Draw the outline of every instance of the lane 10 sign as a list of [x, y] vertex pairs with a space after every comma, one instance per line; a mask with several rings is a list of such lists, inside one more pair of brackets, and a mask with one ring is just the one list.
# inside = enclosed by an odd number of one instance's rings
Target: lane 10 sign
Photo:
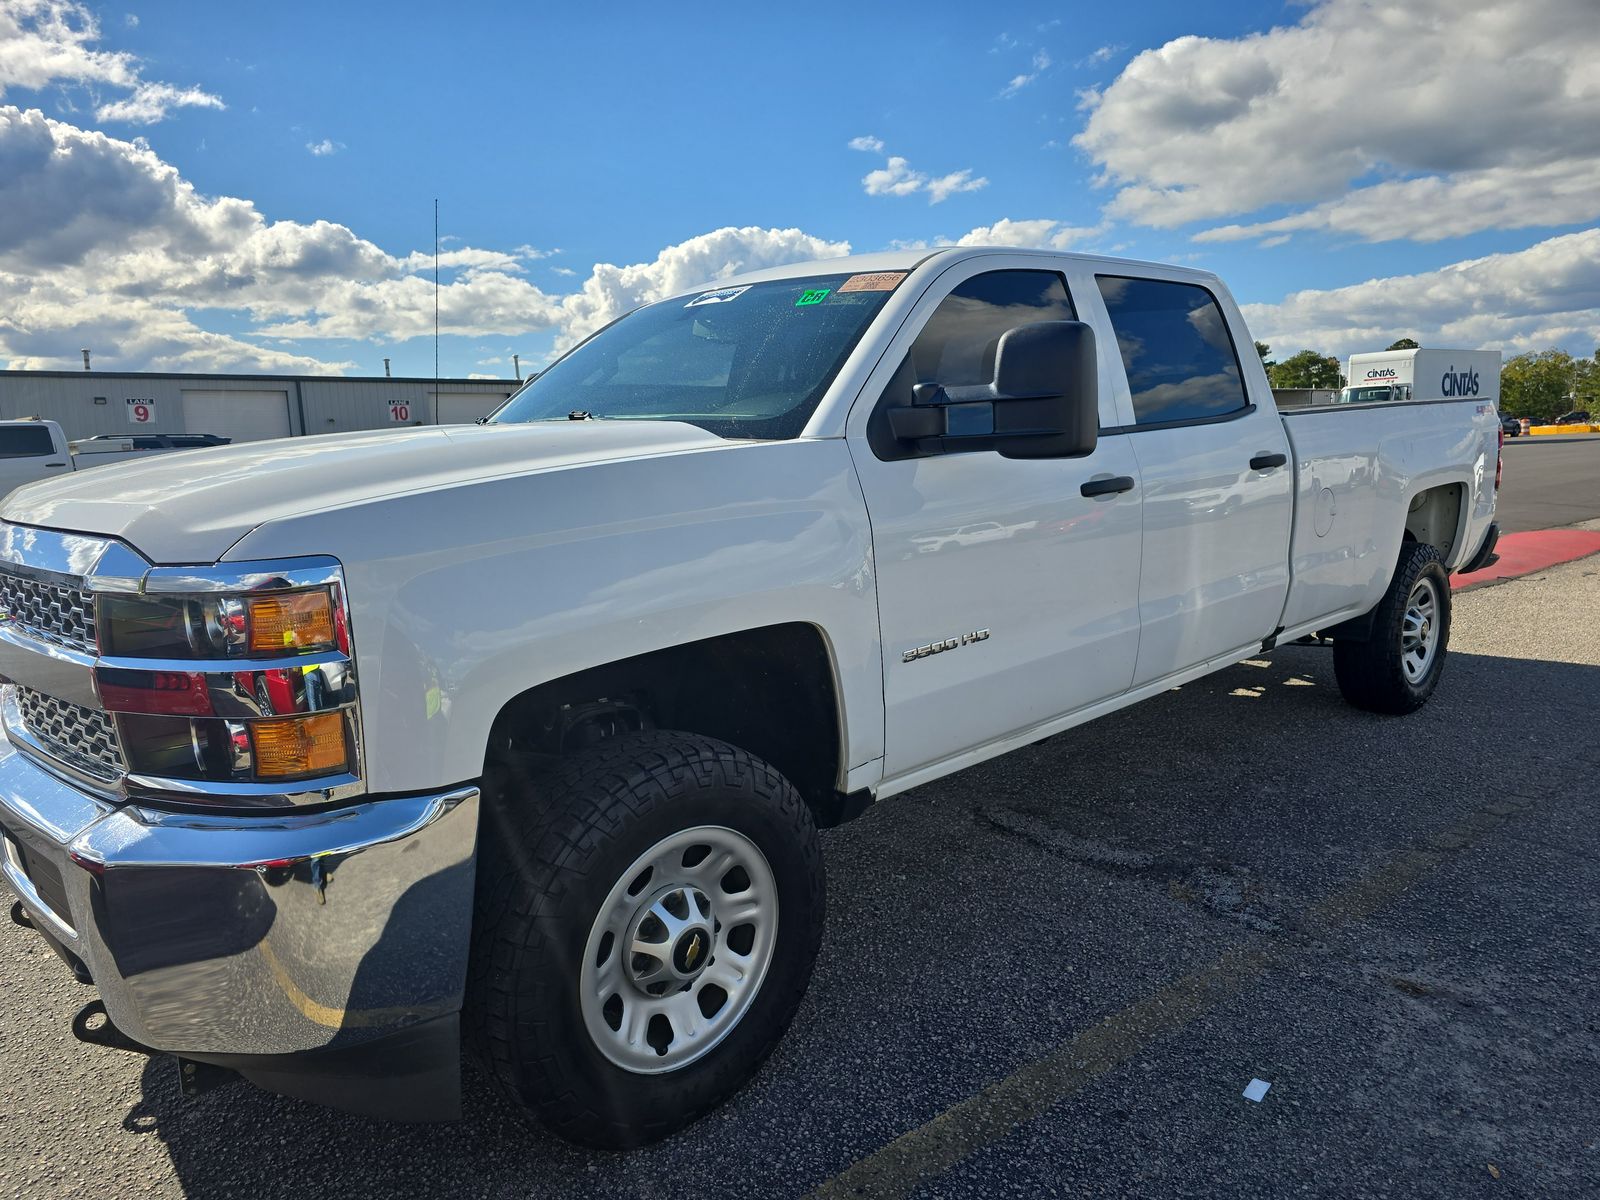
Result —
[[388, 401], [389, 415], [391, 422], [398, 423], [409, 423], [412, 418], [412, 406], [408, 401], [392, 399]]
[[129, 423], [135, 425], [147, 425], [155, 422], [156, 407], [154, 399], [148, 398], [126, 398], [125, 403], [125, 409]]

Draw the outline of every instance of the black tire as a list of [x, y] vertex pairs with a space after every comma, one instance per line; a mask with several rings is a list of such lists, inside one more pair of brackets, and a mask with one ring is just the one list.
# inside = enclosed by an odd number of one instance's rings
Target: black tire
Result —
[[[1361, 641], [1336, 634], [1333, 647], [1335, 675], [1342, 694], [1349, 704], [1368, 711], [1387, 714], [1410, 714], [1426, 703], [1438, 684], [1447, 654], [1451, 612], [1450, 580], [1437, 550], [1430, 545], [1408, 541], [1403, 544], [1399, 561], [1389, 588], [1371, 616], [1370, 635]], [[1406, 617], [1412, 596], [1425, 584], [1431, 584], [1435, 600], [1436, 644], [1424, 670], [1415, 677], [1408, 673], [1404, 647]]]
[[[623, 1149], [649, 1144], [681, 1129], [730, 1097], [755, 1074], [790, 1023], [808, 984], [824, 926], [825, 880], [817, 833], [810, 811], [791, 784], [770, 765], [728, 744], [698, 735], [658, 731], [617, 737], [562, 761], [544, 774], [532, 778], [510, 758], [491, 764], [479, 848], [477, 899], [466, 1015], [469, 1039], [505, 1093], [531, 1118], [563, 1138], [596, 1148]], [[764, 977], [742, 1016], [709, 1052], [668, 1073], [646, 1075], [620, 1067], [603, 1053], [584, 1021], [579, 986], [587, 941], [602, 906], [639, 856], [681, 831], [714, 826], [733, 830], [757, 846], [771, 869], [778, 899], [775, 937]]]

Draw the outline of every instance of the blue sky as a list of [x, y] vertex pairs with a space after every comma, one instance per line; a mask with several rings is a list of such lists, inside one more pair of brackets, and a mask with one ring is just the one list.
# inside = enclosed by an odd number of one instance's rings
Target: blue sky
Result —
[[235, 6], [0, 0], [0, 282], [16, 307], [0, 306], [0, 363], [70, 367], [88, 343], [106, 368], [333, 370], [430, 374], [433, 368], [429, 271], [434, 197], [449, 252], [444, 374], [507, 373], [512, 350], [534, 364], [596, 323], [677, 285], [846, 243], [856, 251], [941, 239], [1041, 244], [1198, 264], [1221, 273], [1274, 348], [1349, 353], [1409, 333], [1435, 343], [1592, 351], [1600, 334], [1598, 40], [1590, 0], [1527, 0], [1509, 27], [1493, 6], [1439, 0], [1258, 3], [811, 5], [757, 12], [751, 5], [532, 7], [279, 3], [264, 20]]

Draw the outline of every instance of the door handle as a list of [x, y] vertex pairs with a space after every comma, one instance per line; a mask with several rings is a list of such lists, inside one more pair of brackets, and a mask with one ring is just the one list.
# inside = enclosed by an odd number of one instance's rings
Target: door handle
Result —
[[59, 468], [64, 467], [68, 464], [64, 462], [50, 462], [43, 465], [47, 468]]
[[1250, 469], [1259, 471], [1273, 469], [1285, 465], [1288, 457], [1282, 453], [1259, 453], [1250, 460]]
[[1135, 486], [1135, 480], [1127, 475], [1091, 480], [1081, 485], [1080, 492], [1085, 497], [1097, 497], [1122, 493], [1132, 490]]

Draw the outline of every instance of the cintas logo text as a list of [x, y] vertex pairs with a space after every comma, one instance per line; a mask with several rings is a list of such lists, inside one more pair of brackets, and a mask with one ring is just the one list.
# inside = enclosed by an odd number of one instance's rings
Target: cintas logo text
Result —
[[1470, 397], [1479, 395], [1479, 374], [1475, 369], [1458, 373], [1454, 371], [1453, 364], [1441, 378], [1441, 394], [1445, 397]]

